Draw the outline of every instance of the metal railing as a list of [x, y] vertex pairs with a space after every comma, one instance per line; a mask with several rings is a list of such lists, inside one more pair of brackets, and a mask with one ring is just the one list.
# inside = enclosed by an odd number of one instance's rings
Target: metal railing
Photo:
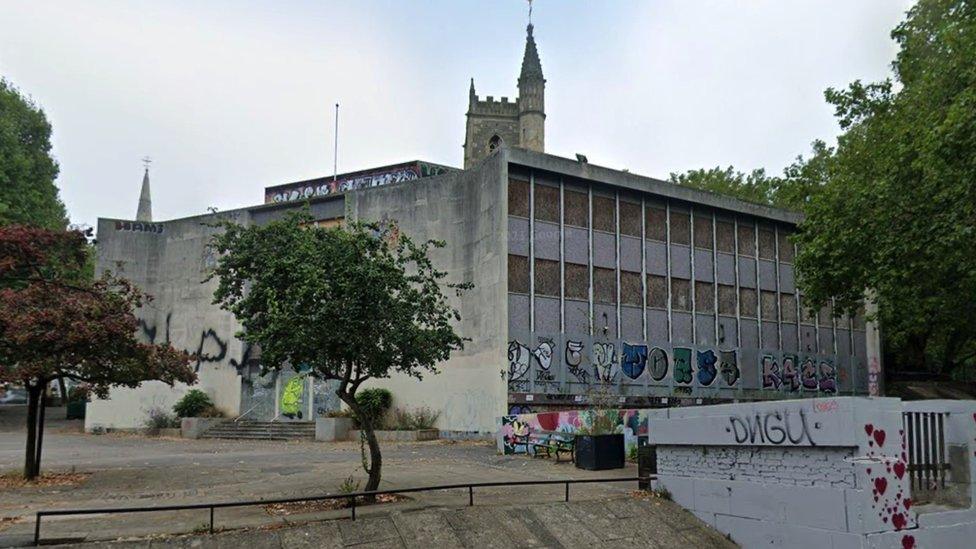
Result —
[[50, 510], [37, 511], [34, 535], [34, 546], [40, 545], [41, 522], [43, 517], [159, 512], [209, 509], [209, 533], [214, 533], [214, 510], [220, 508], [225, 508], [321, 501], [346, 499], [351, 511], [351, 520], [356, 521], [357, 498], [393, 494], [400, 494], [430, 491], [468, 489], [468, 506], [474, 506], [474, 488], [544, 485], [565, 485], [565, 502], [569, 501], [571, 484], [580, 484], [651, 481], [657, 477], [637, 477], [582, 479], [511, 481], [454, 484], [340, 494], [271, 499], [158, 506]]
[[903, 413], [903, 425], [908, 461], [908, 468], [913, 490], [936, 490], [945, 488], [946, 472], [950, 467], [946, 460], [946, 448], [944, 430], [944, 425], [948, 412], [909, 411]]

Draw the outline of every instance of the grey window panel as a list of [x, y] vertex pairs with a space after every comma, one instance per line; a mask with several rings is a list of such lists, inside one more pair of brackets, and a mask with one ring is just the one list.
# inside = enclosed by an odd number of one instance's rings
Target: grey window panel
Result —
[[822, 354], [833, 354], [833, 338], [832, 331], [828, 328], [821, 328], [819, 331], [819, 352]]
[[508, 214], [527, 218], [529, 213], [529, 183], [525, 181], [510, 179], [508, 186]]
[[866, 336], [864, 332], [856, 331], [854, 333], [854, 355], [866, 364], [867, 364], [866, 349]]
[[777, 324], [774, 322], [762, 322], [762, 340], [764, 349], [773, 350], [780, 348], [779, 338]]
[[667, 249], [665, 243], [653, 241], [648, 241], [645, 243], [646, 255], [647, 273], [664, 276], [667, 276]]
[[647, 309], [648, 332], [647, 336], [649, 342], [653, 343], [666, 344], [668, 341], [668, 319], [666, 311], [654, 309]]
[[521, 256], [509, 255], [507, 267], [508, 277], [508, 292], [528, 294], [530, 290], [530, 286], [529, 278], [530, 274], [528, 258]]
[[775, 291], [776, 289], [776, 284], [775, 265], [772, 261], [760, 260], [759, 268], [760, 289], [764, 290]]
[[639, 238], [641, 235], [642, 215], [640, 202], [634, 203], [621, 199], [620, 204], [619, 222], [621, 234]]
[[645, 210], [645, 237], [650, 240], [663, 241], [666, 239], [667, 231], [667, 214], [665, 209], [653, 207], [648, 204]]
[[517, 255], [528, 256], [529, 252], [528, 233], [529, 223], [527, 219], [508, 217], [508, 246], [510, 254]]
[[780, 291], [784, 293], [795, 293], [796, 289], [795, 287], [794, 272], [792, 265], [780, 263]]
[[[612, 305], [594, 304], [594, 325], [593, 329], [594, 337], [598, 337], [617, 338], [616, 315], [616, 307]], [[603, 331], [606, 326], [607, 330]]]
[[671, 242], [679, 244], [690, 245], [690, 216], [688, 212], [681, 212], [672, 207], [670, 215], [670, 236]]
[[671, 245], [671, 268], [672, 276], [690, 279], [691, 275], [691, 271], [690, 248], [686, 246]]
[[713, 281], [713, 263], [712, 252], [708, 250], [696, 249], [695, 252], [695, 280], [711, 282]]
[[558, 184], [554, 187], [541, 184], [537, 176], [533, 200], [535, 217], [536, 222], [545, 221], [559, 223], [559, 193]]
[[696, 336], [696, 345], [703, 346], [712, 346], [716, 344], [715, 339], [715, 320], [713, 316], [707, 315], [697, 314], [695, 326]]
[[801, 325], [800, 331], [801, 339], [801, 344], [800, 351], [806, 353], [817, 353], [817, 342], [816, 331], [813, 326]]
[[536, 332], [555, 334], [560, 332], [560, 303], [558, 298], [542, 297], [536, 297], [535, 302], [534, 319]]
[[755, 240], [755, 230], [750, 220], [740, 219], [738, 227], [738, 232], [737, 236], [738, 242], [738, 252], [743, 255], [753, 257], [755, 256], [756, 245]]
[[559, 250], [560, 246], [559, 239], [560, 235], [559, 226], [556, 224], [541, 222], [536, 222], [533, 227], [534, 237], [534, 254], [536, 258], [559, 260]]
[[733, 223], [716, 219], [716, 247], [717, 251], [721, 252], [734, 253], [734, 245], [735, 233]]
[[621, 306], [621, 338], [626, 339], [630, 342], [640, 342], [644, 339], [642, 327], [642, 316], [640, 307]]
[[755, 261], [749, 258], [739, 257], [739, 284], [741, 287], [754, 288], [756, 287], [756, 270]]
[[692, 342], [692, 317], [690, 313], [676, 312], [672, 312], [673, 330], [673, 343], [676, 344], [680, 343], [689, 344]]
[[616, 265], [616, 256], [615, 252], [616, 244], [615, 239], [613, 235], [599, 232], [593, 232], [593, 263], [595, 267], [599, 267], [615, 269]]
[[798, 351], [797, 346], [797, 328], [795, 324], [783, 324], [781, 327], [782, 339], [783, 337], [782, 348], [785, 351], [790, 351], [794, 352]]
[[737, 346], [737, 341], [736, 320], [734, 317], [720, 316], [719, 321], [718, 340], [717, 345], [723, 349], [729, 349]]
[[[758, 347], [758, 323], [752, 320], [745, 320], [740, 323], [741, 339], [741, 348], [746, 349], [750, 348], [754, 349]], [[740, 356], [740, 362], [742, 359]]]
[[850, 331], [845, 329], [837, 329], [836, 333], [837, 337], [837, 354], [841, 356], [849, 356], [852, 352], [850, 342]]
[[519, 333], [529, 331], [529, 297], [524, 295], [508, 294], [509, 314], [509, 333]]
[[565, 311], [565, 320], [566, 324], [564, 332], [568, 335], [579, 336], [584, 336], [589, 334], [589, 306], [587, 302], [567, 299], [564, 303]]
[[588, 263], [588, 235], [587, 230], [573, 227], [565, 227], [564, 231], [565, 245], [565, 261], [584, 265]]
[[564, 224], [584, 228], [588, 227], [589, 217], [589, 200], [587, 192], [577, 192], [566, 189], [564, 192]]
[[694, 217], [694, 233], [695, 247], [704, 248], [709, 250], [713, 247], [712, 220], [710, 213], [696, 213]]
[[534, 269], [534, 292], [536, 296], [545, 296], [558, 298], [562, 295], [560, 267], [559, 261], [536, 258]]
[[592, 205], [593, 225], [594, 230], [609, 232], [615, 232], [615, 201], [613, 197], [599, 196], [594, 192]]
[[620, 270], [641, 273], [641, 243], [640, 239], [626, 236], [620, 236]]
[[775, 235], [773, 230], [765, 227], [761, 227], [759, 233], [759, 254], [761, 259], [767, 259], [771, 260], [775, 258]]
[[781, 321], [784, 323], [794, 324], [797, 322], [796, 305], [796, 299], [794, 294], [788, 294], [782, 293], [779, 294], [780, 302], [780, 309]]
[[718, 282], [722, 284], [733, 285], [735, 284], [735, 271], [734, 256], [722, 253], [717, 253], [716, 272]]
[[715, 288], [713, 284], [709, 282], [697, 281], [693, 285], [695, 293], [695, 311], [701, 313], [713, 313], [715, 310]]

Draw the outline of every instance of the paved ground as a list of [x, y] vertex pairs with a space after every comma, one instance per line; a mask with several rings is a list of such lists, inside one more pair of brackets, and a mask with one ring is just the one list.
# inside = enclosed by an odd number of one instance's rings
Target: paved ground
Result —
[[[296, 497], [335, 493], [348, 476], [363, 480], [358, 443], [336, 443], [159, 439], [130, 435], [88, 435], [72, 432], [77, 427], [62, 420], [49, 427], [44, 442], [43, 471], [77, 471], [91, 474], [78, 486], [26, 487], [0, 491], [0, 547], [26, 542], [33, 533], [33, 512], [40, 509], [117, 507]], [[434, 441], [422, 443], [384, 443], [383, 488], [390, 489], [463, 482], [542, 479], [636, 477], [635, 467], [607, 472], [586, 472], [569, 464], [497, 454], [492, 443]], [[363, 508], [358, 515], [375, 521], [378, 530], [393, 522], [400, 537], [388, 546], [413, 545], [409, 523], [416, 517], [421, 533], [465, 520], [465, 513], [475, 513], [472, 524], [499, 519], [495, 527], [501, 529], [504, 516], [524, 514], [531, 524], [552, 524], [553, 513], [580, 513], [549, 504], [563, 501], [563, 486], [548, 487], [490, 488], [475, 490], [475, 508], [463, 511], [468, 499], [466, 491], [415, 493], [406, 501]], [[208, 512], [184, 511], [120, 515], [95, 515], [82, 519], [53, 517], [43, 523], [44, 539], [89, 541], [192, 532], [208, 524]], [[298, 529], [320, 537], [349, 531], [348, 511], [341, 510], [274, 516], [261, 507], [218, 510], [214, 518], [218, 528], [270, 527], [279, 528], [310, 521], [332, 521]], [[628, 494], [636, 488], [632, 482], [572, 486], [572, 502], [607, 501], [603, 506], [616, 512], [638, 505]], [[24, 431], [4, 430], [0, 419], [0, 471], [16, 471], [23, 465]], [[247, 547], [281, 543], [286, 532], [274, 530], [243, 535], [259, 536]], [[691, 520], [704, 540], [710, 531], [690, 515], [668, 504], [666, 514], [680, 511], [682, 517], [676, 524]], [[499, 536], [499, 546], [524, 545], [525, 532]], [[348, 543], [355, 539], [342, 534], [334, 543]], [[556, 546], [548, 537], [534, 545]], [[565, 527], [571, 532], [578, 520]], [[561, 540], [557, 531], [552, 539]], [[521, 511], [527, 506], [535, 511]]]

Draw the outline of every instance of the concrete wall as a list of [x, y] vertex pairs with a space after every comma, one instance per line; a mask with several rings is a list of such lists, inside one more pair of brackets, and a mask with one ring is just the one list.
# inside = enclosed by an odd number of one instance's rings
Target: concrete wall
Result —
[[[836, 398], [667, 409], [648, 412], [649, 442], [658, 447], [658, 478], [654, 488], [670, 490], [673, 499], [744, 547], [968, 547], [976, 532], [976, 510], [972, 506], [972, 477], [976, 447], [976, 402], [933, 402], [903, 404], [897, 399], [840, 397]], [[969, 507], [949, 511], [939, 507], [922, 508], [914, 506], [902, 426], [902, 412], [911, 409], [950, 411], [946, 426], [946, 444], [964, 448], [962, 463], [953, 463], [956, 482], [965, 480]]]
[[504, 192], [505, 162], [497, 155], [480, 164], [478, 169], [428, 178], [416, 183], [408, 183], [354, 192], [347, 196], [347, 218], [368, 221], [395, 220], [402, 233], [418, 241], [429, 239], [445, 240], [448, 246], [434, 252], [432, 257], [436, 267], [449, 273], [448, 282], [473, 282], [475, 287], [458, 299], [450, 289], [446, 292], [463, 319], [456, 327], [461, 336], [471, 338], [462, 352], [455, 353], [450, 360], [438, 366], [439, 374], [425, 376], [423, 381], [400, 375], [374, 382], [372, 386], [386, 387], [394, 394], [394, 406], [411, 408], [426, 406], [441, 412], [437, 427], [443, 430], [490, 433], [495, 430], [496, 418], [505, 412], [506, 384], [500, 373], [506, 368], [504, 351], [506, 310], [505, 246], [507, 229], [504, 223]]

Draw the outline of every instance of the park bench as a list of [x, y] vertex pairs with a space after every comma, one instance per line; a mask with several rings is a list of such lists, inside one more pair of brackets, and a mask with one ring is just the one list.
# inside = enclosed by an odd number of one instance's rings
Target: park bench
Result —
[[515, 436], [516, 444], [526, 446], [526, 453], [536, 457], [544, 457], [549, 458], [554, 456], [557, 463], [560, 462], [560, 456], [568, 453], [571, 462], [575, 461], [576, 434], [557, 431], [537, 431], [525, 435]]

